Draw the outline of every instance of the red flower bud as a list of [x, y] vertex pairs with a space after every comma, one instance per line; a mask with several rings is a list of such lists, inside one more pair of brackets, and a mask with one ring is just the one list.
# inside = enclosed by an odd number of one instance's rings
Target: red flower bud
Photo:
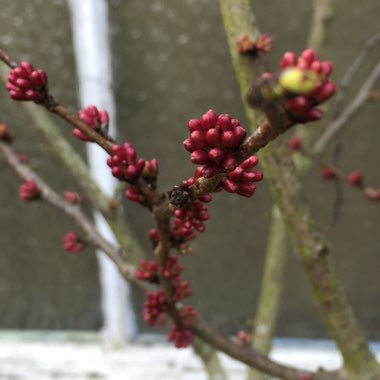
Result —
[[75, 232], [71, 231], [64, 236], [64, 237], [62, 242], [64, 250], [65, 250], [71, 253], [79, 253], [84, 247], [84, 242], [77, 236]]
[[40, 198], [41, 192], [36, 183], [31, 179], [29, 179], [24, 181], [21, 185], [19, 189], [19, 198], [22, 200], [27, 201], [31, 201], [36, 200]]
[[217, 174], [219, 170], [219, 166], [215, 164], [211, 164], [204, 166], [202, 169], [202, 175], [206, 178], [210, 178]]
[[188, 128], [190, 132], [197, 131], [201, 130], [201, 123], [199, 119], [191, 119], [188, 123]]
[[208, 152], [208, 156], [209, 160], [215, 163], [218, 163], [222, 161], [225, 155], [225, 152], [220, 148], [213, 148]]
[[283, 69], [290, 67], [296, 66], [296, 65], [298, 61], [296, 54], [293, 52], [286, 52], [282, 57], [280, 64], [280, 68]]
[[324, 180], [328, 181], [332, 180], [336, 178], [336, 175], [332, 168], [329, 166], [323, 166], [321, 170], [321, 175]]
[[219, 115], [217, 123], [219, 126], [223, 131], [231, 130], [232, 126], [232, 120], [230, 115], [226, 114], [223, 114]]
[[350, 185], [359, 187], [362, 185], [363, 181], [363, 174], [359, 171], [353, 171], [352, 173], [347, 176], [347, 181]]
[[212, 110], [211, 109], [205, 113], [202, 117], [201, 122], [201, 126], [203, 130], [207, 130], [215, 127], [218, 119], [218, 115]]
[[65, 200], [71, 203], [76, 204], [81, 202], [81, 198], [79, 194], [76, 192], [66, 191], [65, 190], [64, 195]]
[[208, 155], [205, 151], [201, 150], [198, 149], [191, 153], [191, 157], [190, 158], [192, 163], [200, 165], [205, 165], [209, 163]]
[[293, 136], [289, 138], [288, 142], [288, 146], [291, 151], [298, 151], [300, 150], [302, 145], [301, 140], [302, 139], [298, 136]]
[[193, 131], [190, 136], [190, 140], [192, 145], [198, 149], [202, 149], [203, 148], [206, 146], [206, 136], [204, 132], [202, 131]]
[[231, 154], [227, 154], [224, 159], [221, 166], [222, 166], [222, 169], [227, 172], [233, 170], [237, 165], [237, 163], [235, 157]]
[[307, 112], [310, 108], [310, 104], [308, 100], [305, 96], [297, 96], [297, 97], [290, 99], [287, 103], [287, 107], [288, 111], [292, 113], [298, 115]]
[[206, 134], [206, 141], [209, 146], [213, 146], [218, 144], [220, 141], [220, 133], [217, 128], [212, 128], [208, 130]]

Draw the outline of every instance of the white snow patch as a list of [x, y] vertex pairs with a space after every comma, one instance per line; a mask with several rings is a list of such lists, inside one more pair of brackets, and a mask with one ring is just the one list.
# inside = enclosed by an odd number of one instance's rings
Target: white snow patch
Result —
[[[191, 349], [176, 349], [166, 342], [162, 336], [146, 335], [141, 336], [137, 343], [126, 347], [121, 351], [108, 351], [103, 348], [96, 333], [81, 332], [11, 331], [2, 331], [0, 335], [0, 380], [45, 380], [49, 379], [72, 380], [147, 380], [207, 380], [201, 363]], [[321, 366], [327, 369], [338, 368], [341, 364], [341, 357], [331, 342], [301, 339], [275, 339], [272, 357], [277, 360], [290, 365], [297, 366], [307, 369], [315, 369]], [[245, 378], [246, 366], [221, 354], [221, 360], [227, 370], [230, 380], [241, 380]], [[379, 343], [372, 346], [379, 358], [380, 354]]]

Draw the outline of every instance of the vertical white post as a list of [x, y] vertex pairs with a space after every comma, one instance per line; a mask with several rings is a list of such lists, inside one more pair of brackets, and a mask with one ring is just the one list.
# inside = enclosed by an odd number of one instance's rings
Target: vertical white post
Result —
[[[108, 9], [106, 0], [67, 0], [71, 13], [73, 37], [80, 92], [80, 97], [82, 108], [92, 104], [101, 109], [106, 109], [110, 117], [110, 135], [115, 136], [116, 132], [114, 95], [111, 89], [112, 77], [111, 57], [108, 30]], [[97, 252], [99, 267], [101, 290], [101, 299], [103, 319], [103, 335], [106, 346], [110, 348], [119, 348], [125, 345], [127, 341], [135, 338], [137, 331], [135, 317], [130, 298], [130, 287], [122, 278], [113, 263], [101, 252]], [[106, 165], [107, 154], [95, 144], [86, 143], [90, 169], [93, 176], [105, 193], [111, 195], [115, 185], [115, 181]], [[96, 214], [95, 219], [97, 227], [109, 241], [116, 241], [108, 225], [100, 214]]]

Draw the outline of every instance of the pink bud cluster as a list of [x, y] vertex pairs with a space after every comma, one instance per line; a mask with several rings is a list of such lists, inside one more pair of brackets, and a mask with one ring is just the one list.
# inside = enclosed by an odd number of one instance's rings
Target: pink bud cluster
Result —
[[355, 170], [348, 175], [346, 179], [347, 183], [355, 187], [360, 187], [363, 183], [363, 175], [361, 171]]
[[[160, 267], [155, 260], [149, 261], [141, 259], [139, 268], [135, 272], [136, 278], [145, 281], [156, 283], [160, 283], [160, 276], [171, 281], [172, 289], [171, 300], [176, 303], [192, 295], [189, 282], [181, 280], [180, 275], [184, 268], [178, 261], [177, 257], [169, 255], [165, 263]], [[143, 319], [149, 325], [162, 325], [165, 319], [165, 315], [168, 310], [168, 301], [162, 289], [155, 292], [147, 292], [147, 296], [143, 309]], [[178, 313], [180, 321], [179, 325], [173, 325], [169, 333], [168, 340], [173, 341], [177, 348], [184, 347], [191, 343], [192, 335], [188, 328], [195, 322], [196, 314], [191, 306], [185, 305]]]
[[263, 178], [263, 173], [259, 171], [253, 169], [258, 163], [258, 158], [255, 156], [251, 156], [240, 164], [233, 170], [229, 172], [222, 182], [222, 186], [225, 191], [232, 193], [236, 193], [242, 196], [250, 197], [254, 194], [256, 190], [256, 186], [255, 182], [261, 181]]
[[174, 218], [172, 232], [173, 237], [182, 241], [192, 240], [196, 237], [196, 232], [202, 233], [206, 230], [206, 226], [203, 223], [209, 219], [208, 207], [202, 202], [197, 200], [181, 208], [177, 208], [174, 212]]
[[237, 49], [240, 54], [253, 54], [266, 53], [272, 50], [272, 37], [266, 34], [262, 34], [258, 37], [256, 41], [252, 40], [246, 33], [237, 39], [236, 44]]
[[146, 292], [146, 299], [144, 303], [143, 314], [143, 318], [146, 323], [151, 326], [156, 325], [162, 325], [165, 319], [165, 314], [168, 308], [168, 304], [164, 292], [160, 290], [156, 292]]
[[65, 250], [71, 253], [79, 253], [84, 247], [84, 242], [79, 238], [75, 232], [71, 231], [69, 231], [64, 237], [62, 242], [64, 250]]
[[141, 280], [151, 282], [158, 282], [158, 265], [156, 261], [155, 260], [151, 261], [150, 262], [144, 259], [143, 259], [141, 260], [140, 261], [140, 267], [136, 269], [135, 273], [135, 277]]
[[134, 184], [142, 175], [146, 180], [147, 182], [154, 183], [158, 173], [158, 162], [155, 158], [149, 161], [137, 157], [136, 151], [129, 143], [125, 143], [122, 145], [114, 145], [112, 149], [113, 151], [113, 155], [107, 159], [107, 163], [112, 171], [112, 175], [122, 181], [130, 182], [130, 184], [125, 194], [128, 199], [135, 202], [143, 202], [144, 198], [140, 192], [139, 187]]
[[298, 58], [294, 52], [286, 52], [283, 56], [280, 63], [280, 68], [283, 70], [295, 67], [304, 71], [313, 73], [317, 75], [318, 81], [314, 89], [306, 95], [294, 96], [291, 93], [287, 102], [287, 110], [292, 119], [296, 122], [303, 123], [319, 120], [322, 115], [322, 113], [316, 106], [324, 102], [333, 96], [336, 90], [336, 84], [329, 80], [329, 77], [333, 69], [333, 64], [329, 61], [319, 61], [313, 49], [305, 49]]
[[41, 102], [46, 98], [48, 81], [46, 72], [42, 70], [34, 70], [34, 69], [31, 63], [25, 61], [21, 63], [16, 67], [10, 71], [6, 85], [6, 89], [7, 89], [11, 98], [18, 101], [33, 101], [37, 103]]
[[173, 284], [174, 289], [173, 291], [172, 298], [174, 302], [178, 302], [193, 295], [193, 293], [190, 287], [190, 283], [187, 281], [181, 281], [179, 277], [172, 282], [174, 283]]
[[165, 278], [174, 280], [178, 278], [183, 271], [184, 269], [183, 265], [181, 265], [178, 261], [177, 257], [172, 255], [169, 255], [166, 260], [162, 267], [161, 265], [160, 271], [161, 275]]
[[128, 181], [131, 182], [135, 180], [140, 177], [142, 173], [145, 166], [145, 160], [141, 158], [138, 158], [135, 150], [129, 143], [125, 143], [122, 145], [114, 145], [112, 149], [113, 151], [113, 155], [107, 159], [107, 163], [112, 171], [112, 175], [120, 180]]
[[81, 202], [82, 200], [80, 196], [77, 192], [67, 191], [65, 191], [64, 194], [63, 194], [66, 201], [73, 204], [77, 204]]
[[[107, 110], [98, 110], [96, 106], [91, 105], [86, 108], [78, 112], [78, 115], [81, 121], [82, 121], [96, 131], [103, 134], [107, 132], [108, 128], [109, 120], [109, 116]], [[77, 128], [73, 128], [73, 135], [79, 139], [83, 141], [89, 142], [93, 140], [87, 136], [87, 135]]]
[[191, 153], [190, 160], [195, 164], [202, 166], [201, 175], [207, 178], [211, 177], [220, 172], [227, 172], [232, 170], [238, 165], [233, 153], [237, 150], [246, 137], [246, 131], [239, 123], [238, 119], [232, 119], [230, 115], [224, 114], [218, 116], [213, 110], [210, 110], [203, 115], [201, 119], [193, 119], [189, 121], [188, 128], [191, 133], [189, 138], [183, 142], [185, 149]]
[[169, 331], [168, 338], [169, 341], [173, 342], [176, 348], [185, 348], [189, 346], [192, 341], [193, 335], [190, 329], [196, 322], [197, 314], [194, 310], [190, 305], [186, 305], [179, 311], [179, 315], [181, 323], [176, 323], [172, 325]]
[[36, 200], [40, 198], [41, 192], [36, 183], [32, 179], [28, 179], [22, 183], [19, 189], [19, 198], [22, 200], [27, 201], [31, 201]]

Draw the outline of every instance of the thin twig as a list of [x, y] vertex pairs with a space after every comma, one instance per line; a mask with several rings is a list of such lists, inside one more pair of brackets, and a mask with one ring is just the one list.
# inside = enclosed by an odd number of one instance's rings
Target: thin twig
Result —
[[319, 154], [333, 137], [343, 128], [348, 124], [348, 121], [352, 121], [354, 115], [368, 99], [368, 95], [370, 91], [380, 76], [380, 61], [372, 71], [358, 92], [353, 100], [345, 109], [340, 115], [337, 119], [336, 119], [330, 124], [322, 135], [315, 144], [312, 150], [314, 154]]
[[27, 165], [20, 163], [19, 158], [17, 154], [10, 145], [0, 141], [0, 149], [6, 159], [7, 162], [18, 175], [25, 180], [32, 179], [41, 191], [41, 197], [49, 204], [62, 211], [73, 219], [78, 226], [86, 233], [86, 238], [97, 247], [104, 251], [109, 258], [115, 263], [122, 274], [127, 280], [145, 290], [149, 290], [150, 288], [147, 283], [137, 280], [134, 275], [135, 267], [125, 262], [122, 256], [127, 256], [127, 254], [105, 240], [96, 229], [93, 224], [77, 205], [73, 205], [61, 197], [58, 193], [51, 189], [49, 185], [29, 167]]
[[335, 102], [334, 119], [335, 119], [341, 114], [343, 110], [344, 104], [347, 94], [347, 89], [351, 83], [355, 75], [363, 65], [367, 62], [367, 58], [374, 48], [380, 45], [380, 33], [377, 33], [368, 40], [359, 54], [349, 67], [345, 73], [340, 83], [339, 90], [336, 96]]

